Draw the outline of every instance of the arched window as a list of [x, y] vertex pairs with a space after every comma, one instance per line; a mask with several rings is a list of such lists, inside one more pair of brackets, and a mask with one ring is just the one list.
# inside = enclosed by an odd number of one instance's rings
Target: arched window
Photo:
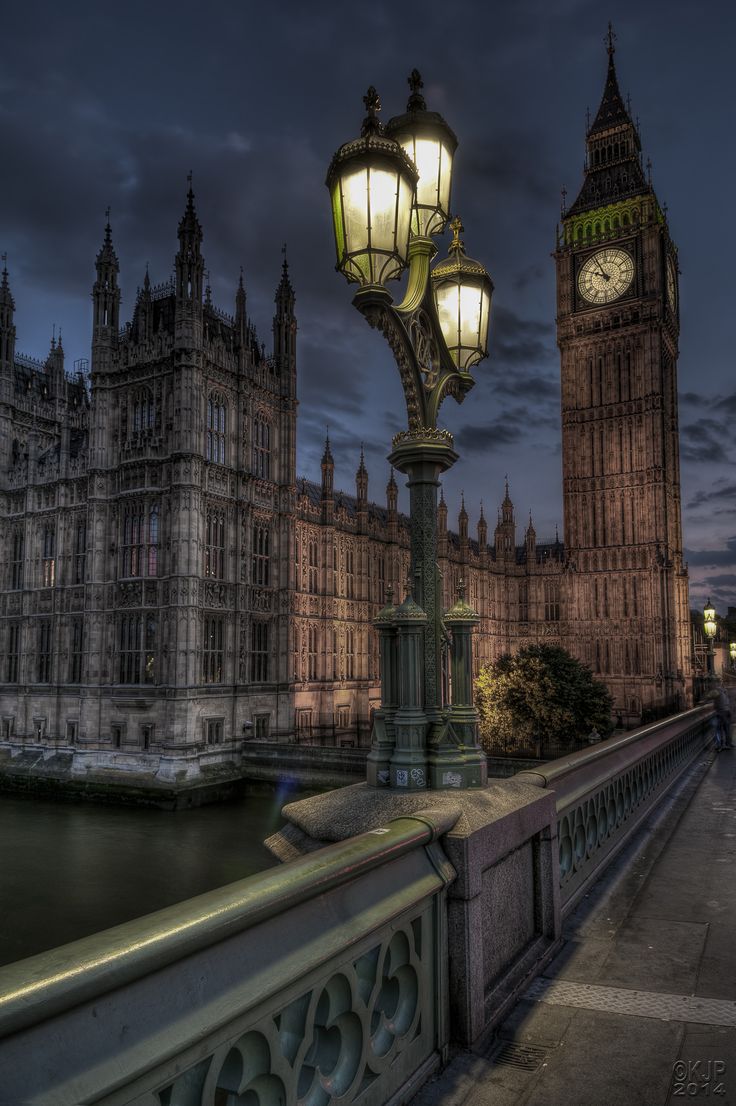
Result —
[[202, 657], [203, 663], [202, 674], [204, 683], [221, 683], [223, 679], [224, 645], [224, 618], [220, 616], [207, 616], [204, 621], [203, 644]]
[[316, 540], [310, 540], [308, 547], [308, 591], [313, 594], [318, 593], [318, 546]]
[[270, 424], [261, 416], [257, 416], [254, 421], [253, 434], [253, 473], [257, 478], [270, 479], [271, 475], [270, 468], [271, 447], [270, 434]]
[[133, 399], [132, 418], [132, 429], [135, 433], [155, 427], [155, 407], [153, 397], [148, 389], [142, 389], [135, 394]]
[[126, 577], [140, 577], [144, 576], [155, 577], [158, 572], [159, 516], [159, 508], [157, 504], [147, 505], [137, 501], [126, 504], [123, 517], [121, 576]]
[[217, 394], [213, 394], [208, 398], [207, 413], [206, 459], [214, 463], [224, 464], [226, 459], [227, 406], [223, 397]]
[[210, 508], [207, 512], [206, 522], [205, 561], [204, 572], [205, 576], [220, 579], [224, 579], [225, 533], [225, 519], [223, 511]]
[[622, 216], [622, 225], [624, 226], [628, 226], [630, 222], [629, 212], [624, 212]]
[[317, 628], [310, 625], [308, 633], [308, 680], [317, 680], [317, 664], [318, 658], [317, 635]]
[[253, 528], [252, 537], [252, 570], [251, 583], [257, 586], [268, 587], [270, 583], [270, 532], [268, 526], [261, 523], [256, 523]]
[[124, 684], [153, 684], [155, 680], [155, 671], [157, 648], [157, 620], [155, 615], [149, 614], [134, 613], [121, 616], [119, 627], [119, 683]]

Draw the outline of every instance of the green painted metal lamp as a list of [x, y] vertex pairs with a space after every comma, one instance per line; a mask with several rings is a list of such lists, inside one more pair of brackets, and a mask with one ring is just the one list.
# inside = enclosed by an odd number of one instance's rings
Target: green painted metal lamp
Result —
[[[390, 463], [408, 477], [411, 526], [411, 567], [406, 599], [385, 609], [376, 625], [382, 642], [382, 708], [375, 715], [367, 772], [369, 784], [410, 789], [484, 786], [487, 765], [477, 740], [477, 722], [472, 704], [443, 701], [442, 679], [444, 627], [437, 564], [436, 512], [439, 477], [457, 460], [451, 433], [437, 426], [438, 411], [446, 395], [461, 402], [474, 383], [470, 369], [487, 355], [488, 330], [493, 284], [482, 265], [467, 257], [459, 235], [463, 225], [455, 218], [449, 256], [430, 270], [437, 251], [434, 239], [449, 222], [456, 137], [439, 113], [427, 111], [420, 75], [415, 69], [409, 78], [410, 96], [405, 113], [390, 120], [384, 129], [378, 120], [379, 97], [372, 87], [363, 100], [368, 111], [359, 138], [340, 147], [330, 162], [326, 183], [330, 192], [338, 270], [350, 281], [361, 285], [352, 301], [370, 325], [383, 333], [397, 362], [406, 404], [408, 428], [394, 437]], [[408, 281], [403, 301], [396, 306], [385, 284], [408, 268]], [[457, 650], [470, 657], [472, 622], [457, 628]], [[415, 671], [414, 653], [408, 650], [407, 611], [412, 612], [412, 647], [420, 642]]]

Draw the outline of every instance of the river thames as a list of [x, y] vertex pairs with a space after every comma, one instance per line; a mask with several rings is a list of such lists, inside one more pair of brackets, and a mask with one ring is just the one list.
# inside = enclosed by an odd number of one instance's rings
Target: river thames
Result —
[[56, 801], [0, 793], [0, 964], [12, 962], [156, 910], [271, 867], [275, 862], [261, 842], [283, 825], [279, 810], [287, 802], [308, 793], [282, 790], [262, 792], [227, 802], [174, 813], [155, 809]]

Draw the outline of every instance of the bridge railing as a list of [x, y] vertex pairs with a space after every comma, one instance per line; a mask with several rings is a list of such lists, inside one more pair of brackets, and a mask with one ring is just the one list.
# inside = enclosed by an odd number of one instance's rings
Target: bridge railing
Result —
[[625, 844], [639, 825], [710, 739], [713, 705], [707, 704], [642, 728], [617, 739], [610, 739], [591, 749], [581, 751], [515, 775], [513, 779], [553, 790], [556, 798], [561, 903], [563, 916], [570, 910], [585, 891], [600, 875], [602, 869]]
[[436, 840], [455, 824], [456, 810], [418, 812], [281, 866], [106, 931], [0, 969], [0, 1103], [31, 1106], [92, 1103], [116, 1106], [209, 1106], [234, 1101], [322, 1106], [331, 1100], [379, 1106], [421, 1084], [446, 1054], [448, 1039], [446, 891], [456, 874]]

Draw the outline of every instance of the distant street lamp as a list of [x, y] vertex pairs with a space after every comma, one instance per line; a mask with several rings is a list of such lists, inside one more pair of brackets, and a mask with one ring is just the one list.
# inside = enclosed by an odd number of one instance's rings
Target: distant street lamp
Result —
[[717, 630], [715, 609], [710, 605], [710, 599], [708, 599], [703, 611], [704, 629], [708, 644], [707, 655], [707, 673], [709, 682], [713, 683], [715, 679], [714, 654], [714, 640]]
[[[352, 303], [387, 340], [398, 366], [408, 414], [408, 429], [394, 436], [390, 463], [409, 477], [411, 530], [411, 567], [406, 599], [395, 608], [390, 601], [377, 622], [381, 643], [382, 708], [375, 713], [368, 767], [368, 783], [405, 789], [479, 787], [486, 783], [486, 761], [477, 741], [477, 726], [470, 721], [467, 687], [454, 666], [453, 681], [462, 686], [463, 703], [453, 695], [452, 709], [442, 702], [442, 642], [448, 631], [443, 624], [437, 561], [436, 511], [439, 476], [457, 460], [451, 433], [436, 426], [439, 408], [447, 394], [461, 402], [474, 383], [470, 369], [486, 356], [492, 282], [483, 266], [467, 257], [460, 236], [463, 224], [455, 217], [449, 257], [430, 269], [437, 250], [433, 237], [443, 232], [449, 220], [455, 136], [441, 115], [427, 110], [420, 75], [415, 69], [409, 79], [411, 93], [405, 114], [391, 119], [385, 127], [377, 120], [381, 101], [372, 87], [364, 99], [367, 111], [360, 137], [340, 147], [331, 161], [326, 182], [331, 197], [338, 271], [360, 286]], [[473, 612], [463, 602], [456, 635], [464, 666], [470, 665]], [[385, 284], [408, 268], [408, 284], [404, 300], [396, 306]]]

